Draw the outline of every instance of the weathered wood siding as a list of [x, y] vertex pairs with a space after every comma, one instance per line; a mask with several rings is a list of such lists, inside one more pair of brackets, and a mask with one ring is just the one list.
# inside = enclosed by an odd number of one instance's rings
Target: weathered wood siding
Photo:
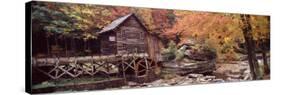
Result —
[[[131, 16], [115, 29], [107, 32], [108, 33], [104, 33], [100, 36], [101, 42], [101, 53], [106, 55], [109, 54], [118, 54], [123, 55], [121, 54], [138, 53], [147, 53], [151, 59], [158, 61], [159, 61], [161, 55], [160, 54], [160, 48], [159, 46], [161, 45], [159, 39], [154, 35], [153, 35], [146, 30], [144, 26], [142, 26], [141, 21], [140, 23], [136, 16]], [[109, 38], [110, 36], [115, 37], [115, 41], [110, 41]]]
[[149, 34], [147, 38], [148, 45], [147, 43], [148, 49], [148, 53], [150, 58], [156, 61], [160, 61], [161, 54], [160, 53], [160, 42], [158, 38], [150, 34]]
[[[100, 39], [101, 43], [100, 44], [101, 46], [100, 51], [101, 49], [101, 54], [106, 55], [115, 54], [117, 53], [116, 48], [116, 33], [112, 31], [113, 32], [108, 32], [101, 35], [100, 34]], [[111, 40], [110, 41], [110, 37], [115, 37], [115, 41]]]
[[138, 23], [135, 17], [132, 16], [125, 21], [116, 31], [117, 39], [117, 53], [119, 54], [136, 53], [134, 52], [141, 53], [146, 53], [147, 51], [147, 43], [145, 39], [146, 39], [146, 32], [140, 24], [141, 23]]

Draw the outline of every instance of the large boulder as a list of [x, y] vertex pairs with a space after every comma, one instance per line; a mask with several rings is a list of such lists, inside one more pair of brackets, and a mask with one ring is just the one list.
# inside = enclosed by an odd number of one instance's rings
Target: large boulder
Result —
[[186, 53], [184, 53], [187, 58], [194, 60], [202, 61], [206, 61], [216, 59], [216, 54], [215, 50], [213, 50], [209, 48], [202, 46], [201, 46], [194, 48], [195, 47], [191, 47], [184, 52]]
[[[163, 68], [161, 69], [165, 72], [167, 72], [174, 73], [180, 75], [184, 75], [192, 73], [204, 74], [208, 74], [212, 73], [215, 69], [215, 60], [210, 60], [212, 61], [183, 61], [179, 63], [173, 63], [169, 62], [165, 63], [162, 64]], [[187, 60], [189, 59], [185, 59], [183, 60]]]
[[166, 61], [162, 63], [163, 69], [161, 69], [165, 72], [175, 73], [179, 75], [185, 75], [191, 73], [195, 73], [204, 74], [211, 73], [215, 70], [216, 56], [216, 52], [213, 50], [205, 46], [197, 44], [197, 45], [193, 43], [190, 42], [185, 44], [180, 45], [176, 51], [176, 54], [174, 49], [174, 52], [176, 57], [175, 60], [167, 61]]

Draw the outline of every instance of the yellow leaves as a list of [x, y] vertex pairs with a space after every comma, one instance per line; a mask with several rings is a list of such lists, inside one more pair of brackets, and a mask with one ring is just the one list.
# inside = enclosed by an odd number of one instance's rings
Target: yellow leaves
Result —
[[230, 37], [225, 37], [224, 39], [224, 43], [230, 43], [231, 39]]
[[[211, 13], [198, 12], [180, 11], [174, 11], [177, 21], [173, 28], [174, 29], [168, 30], [171, 31], [178, 32], [183, 31], [186, 36], [183, 37], [187, 39], [194, 38], [199, 41], [203, 42], [210, 47], [213, 48], [217, 49], [217, 54], [218, 52], [219, 56], [224, 56], [224, 54], [229, 55], [229, 58], [234, 59], [235, 57], [234, 52], [235, 54], [233, 47], [237, 46], [238, 42], [242, 42], [243, 38], [243, 35], [241, 30], [240, 21], [239, 15], [233, 14], [234, 15], [230, 14], [223, 15], [225, 14]], [[255, 33], [258, 35], [263, 35], [260, 33]], [[259, 22], [258, 24], [265, 23], [263, 22]], [[256, 27], [254, 28], [259, 28], [260, 26]], [[262, 29], [258, 29], [259, 31]], [[261, 36], [256, 36], [259, 37]]]
[[100, 28], [104, 27], [102, 25], [98, 24], [97, 23], [96, 27]]
[[183, 17], [187, 15], [194, 13], [190, 11], [179, 10], [175, 10], [174, 13], [177, 17]]
[[[241, 29], [241, 22], [239, 14], [230, 14], [208, 13], [201, 12], [179, 11], [174, 11], [175, 15], [177, 16], [176, 19], [176, 23], [173, 27], [172, 29], [168, 30], [168, 32], [176, 32], [174, 33], [169, 33], [171, 34], [175, 34], [178, 32], [183, 32], [184, 36], [181, 39], [195, 38], [195, 40], [203, 42], [209, 46], [217, 49], [217, 53], [221, 55], [225, 54], [231, 56], [234, 58], [228, 57], [232, 59], [235, 58], [233, 47], [237, 46], [238, 43], [242, 43], [243, 41], [243, 33]], [[261, 39], [262, 38], [269, 38], [269, 26], [269, 21], [263, 16], [254, 16], [254, 20], [256, 20], [250, 24], [256, 26], [253, 26], [253, 33], [254, 37]]]
[[269, 39], [270, 33], [270, 26], [269, 17], [267, 16], [251, 16], [251, 22], [252, 30], [252, 34], [254, 38], [254, 40], [256, 40]]
[[80, 13], [85, 14], [92, 14], [92, 10], [90, 9], [84, 9], [80, 11], [82, 12]]
[[149, 31], [150, 30], [153, 30], [155, 28], [154, 24], [156, 23], [153, 22], [153, 18], [151, 12], [152, 14], [152, 10], [147, 8], [144, 8], [140, 9], [135, 9], [135, 11], [138, 17], [140, 17], [140, 19], [142, 19], [147, 27]]
[[198, 34], [197, 32], [193, 32], [192, 35], [192, 37], [197, 38]]
[[105, 16], [110, 16], [110, 12], [107, 10], [103, 10], [102, 9], [101, 14]]

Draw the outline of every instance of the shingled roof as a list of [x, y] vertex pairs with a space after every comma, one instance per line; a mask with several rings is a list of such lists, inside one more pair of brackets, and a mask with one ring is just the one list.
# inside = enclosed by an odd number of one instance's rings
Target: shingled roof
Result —
[[133, 13], [129, 13], [131, 14], [126, 15], [115, 20], [111, 23], [103, 28], [100, 32], [97, 32], [100, 34], [114, 29], [120, 25], [122, 23], [128, 18], [133, 15]]

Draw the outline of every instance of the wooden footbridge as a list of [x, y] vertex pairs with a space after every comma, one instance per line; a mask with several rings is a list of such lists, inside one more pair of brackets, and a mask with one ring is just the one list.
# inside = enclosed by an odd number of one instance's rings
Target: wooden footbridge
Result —
[[149, 59], [148, 54], [143, 53], [139, 54], [134, 53], [136, 54], [114, 55], [93, 56], [73, 57], [69, 57], [41, 58], [32, 58], [33, 60], [32, 65], [34, 70], [32, 71], [38, 71], [52, 79], [56, 79], [68, 77], [74, 78], [78, 77], [87, 76], [95, 77], [96, 76], [103, 75], [109, 78], [112, 76], [110, 75], [116, 75], [121, 78], [128, 79], [126, 78], [130, 77], [148, 76], [149, 74], [150, 73], [155, 72], [156, 68], [158, 67], [157, 62], [153, 61], [154, 60]]

